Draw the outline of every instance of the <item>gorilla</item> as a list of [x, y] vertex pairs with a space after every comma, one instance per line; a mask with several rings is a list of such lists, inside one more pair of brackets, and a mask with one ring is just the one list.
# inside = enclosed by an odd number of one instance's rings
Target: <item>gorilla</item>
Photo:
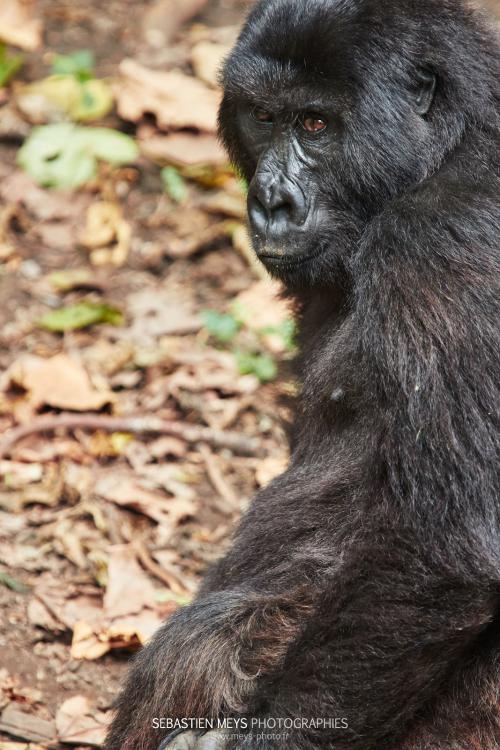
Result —
[[488, 20], [462, 0], [263, 0], [254, 7], [223, 70], [219, 133], [235, 165], [248, 182], [249, 228], [255, 252], [272, 276], [282, 280], [296, 308], [300, 349], [297, 366], [301, 387], [296, 407], [289, 468], [256, 496], [237, 531], [233, 547], [207, 574], [195, 602], [173, 614], [134, 662], [105, 746], [113, 750], [500, 750], [500, 507], [498, 406], [500, 226], [499, 133], [499, 46]]

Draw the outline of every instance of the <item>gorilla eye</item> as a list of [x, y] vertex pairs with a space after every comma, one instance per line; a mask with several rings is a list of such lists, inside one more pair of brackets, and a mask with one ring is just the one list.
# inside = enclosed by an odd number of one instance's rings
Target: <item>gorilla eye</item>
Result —
[[271, 113], [267, 110], [263, 108], [259, 107], [254, 107], [252, 110], [252, 117], [257, 121], [263, 123], [273, 123], [273, 117]]
[[308, 132], [313, 133], [317, 133], [323, 131], [327, 127], [327, 123], [325, 119], [317, 115], [313, 114], [307, 114], [302, 117], [301, 122], [303, 128]]

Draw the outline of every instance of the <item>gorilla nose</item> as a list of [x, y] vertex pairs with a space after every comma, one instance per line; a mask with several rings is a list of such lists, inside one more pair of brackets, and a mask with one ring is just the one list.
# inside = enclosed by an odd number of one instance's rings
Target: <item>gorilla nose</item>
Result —
[[248, 197], [248, 214], [253, 229], [262, 235], [271, 236], [280, 236], [290, 228], [303, 226], [307, 216], [306, 199], [300, 187], [288, 181], [278, 179], [270, 184], [260, 180], [254, 181], [250, 186]]

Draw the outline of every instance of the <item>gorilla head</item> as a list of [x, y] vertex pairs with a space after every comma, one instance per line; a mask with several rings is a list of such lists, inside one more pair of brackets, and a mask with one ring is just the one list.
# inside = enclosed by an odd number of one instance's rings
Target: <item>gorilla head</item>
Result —
[[[270, 272], [293, 285], [327, 284], [346, 269], [347, 257], [364, 226], [385, 204], [431, 175], [461, 140], [469, 124], [496, 119], [489, 96], [492, 80], [485, 80], [483, 65], [470, 65], [474, 57], [489, 55], [488, 46], [466, 9], [456, 2], [402, 0], [396, 4], [371, 0], [266, 0], [256, 6], [224, 68], [222, 80], [225, 92], [220, 115], [220, 132], [233, 160], [249, 183], [248, 205], [251, 235], [255, 250]], [[492, 51], [492, 73], [496, 64], [496, 51]]]

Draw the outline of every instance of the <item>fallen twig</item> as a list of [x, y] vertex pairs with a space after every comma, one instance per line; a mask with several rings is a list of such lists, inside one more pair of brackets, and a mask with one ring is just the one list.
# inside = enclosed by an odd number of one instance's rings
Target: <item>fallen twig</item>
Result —
[[28, 424], [15, 427], [8, 431], [0, 441], [0, 458], [6, 457], [17, 442], [30, 435], [43, 432], [53, 432], [60, 429], [69, 430], [79, 429], [88, 430], [101, 430], [109, 432], [121, 432], [139, 434], [159, 434], [176, 436], [190, 443], [207, 443], [218, 448], [227, 448], [240, 455], [253, 456], [262, 455], [262, 446], [259, 439], [245, 436], [235, 432], [221, 431], [180, 422], [167, 420], [151, 416], [133, 417], [113, 417], [105, 415], [90, 414], [62, 413], [57, 415], [37, 417]]
[[219, 496], [218, 501], [218, 505], [221, 511], [227, 514], [233, 514], [238, 507], [238, 497], [224, 476], [217, 462], [215, 457], [206, 444], [201, 444], [199, 449], [205, 463], [208, 477]]
[[178, 578], [154, 561], [150, 555], [144, 543], [140, 540], [136, 539], [132, 543], [139, 560], [145, 569], [168, 586], [174, 594], [184, 597], [190, 597], [191, 593], [182, 583]]

